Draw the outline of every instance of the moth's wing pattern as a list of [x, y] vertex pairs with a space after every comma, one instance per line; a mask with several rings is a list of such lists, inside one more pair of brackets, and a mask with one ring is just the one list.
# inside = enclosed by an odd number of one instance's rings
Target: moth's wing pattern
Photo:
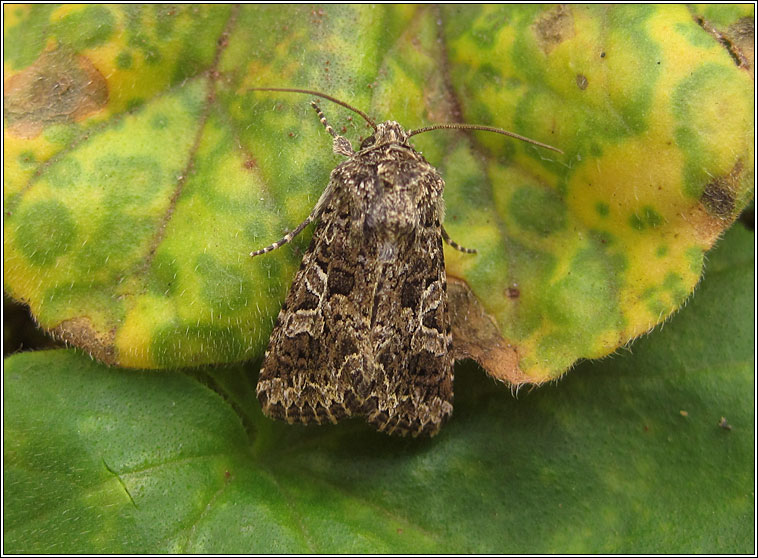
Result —
[[[377, 287], [372, 306], [372, 325], [371, 340], [376, 369], [370, 396], [365, 402], [362, 413], [378, 430], [393, 434], [418, 436], [436, 434], [453, 411], [453, 367], [451, 326], [447, 306], [446, 281], [440, 220], [441, 206], [431, 203], [419, 204], [422, 209], [419, 224], [405, 249], [403, 265], [380, 264], [376, 274]], [[436, 173], [424, 177], [428, 180], [438, 180]]]
[[400, 161], [393, 151], [375, 154], [375, 159], [350, 160], [335, 168], [329, 187], [331, 191], [310, 244], [274, 327], [256, 390], [265, 415], [292, 423], [335, 422], [349, 416], [362, 415], [378, 430], [397, 435], [434, 435], [452, 412], [453, 368], [441, 229], [442, 205], [440, 197], [444, 184], [436, 171], [421, 158], [409, 160], [407, 151]]
[[[359, 412], [368, 386], [360, 379], [373, 369], [368, 325], [361, 315], [356, 303], [344, 295], [353, 288], [356, 279], [352, 270], [340, 269], [339, 262], [354, 262], [354, 243], [350, 238], [349, 214], [344, 197], [336, 195], [325, 205], [309, 246], [276, 321], [262, 365], [257, 388], [257, 394], [264, 413], [269, 417], [293, 423], [333, 423]], [[340, 188], [333, 181], [328, 188]]]

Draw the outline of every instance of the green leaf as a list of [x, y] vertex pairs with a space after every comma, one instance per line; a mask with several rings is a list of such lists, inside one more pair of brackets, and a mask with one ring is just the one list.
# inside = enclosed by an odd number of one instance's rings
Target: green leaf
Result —
[[[513, 364], [501, 379], [538, 383], [557, 377], [578, 359], [603, 357], [663, 321], [687, 299], [700, 278], [705, 253], [750, 199], [753, 191], [753, 85], [743, 39], [753, 6], [722, 9], [676, 6], [320, 6], [206, 5], [4, 6], [8, 75], [5, 84], [5, 291], [28, 304], [40, 325], [106, 362], [140, 369], [242, 361], [262, 355], [276, 314], [308, 240], [308, 231], [291, 245], [253, 260], [247, 254], [280, 238], [309, 214], [339, 159], [304, 95], [252, 91], [255, 86], [305, 87], [333, 94], [381, 119], [395, 119], [408, 128], [457, 120], [502, 127], [561, 147], [563, 156], [493, 134], [439, 131], [414, 137], [414, 143], [446, 178], [446, 226], [456, 241], [478, 249], [478, 255], [446, 253], [448, 274], [468, 285], [495, 328], [497, 342], [512, 349]], [[330, 103], [322, 104], [331, 123], [355, 144], [368, 130], [358, 116]]]
[[[290, 426], [263, 418], [254, 395], [255, 371], [236, 367], [198, 369], [190, 373], [172, 371], [134, 372], [105, 367], [72, 350], [19, 354], [6, 360], [4, 379], [4, 551], [10, 553], [127, 553], [160, 552], [252, 553], [424, 553], [751, 553], [754, 539], [753, 234], [739, 227], [730, 231], [708, 259], [706, 276], [693, 300], [656, 334], [642, 339], [628, 352], [581, 366], [562, 382], [510, 397], [506, 386], [494, 383], [474, 366], [458, 366], [454, 418], [434, 440], [396, 439], [375, 432], [360, 420], [327, 427]], [[723, 416], [732, 430], [718, 426]]]

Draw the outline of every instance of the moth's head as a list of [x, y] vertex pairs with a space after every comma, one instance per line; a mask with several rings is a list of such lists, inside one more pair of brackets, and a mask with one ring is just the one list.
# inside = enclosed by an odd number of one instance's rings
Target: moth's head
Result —
[[381, 145], [393, 143], [406, 144], [409, 136], [401, 125], [394, 121], [385, 121], [377, 125], [374, 133], [362, 141], [360, 147], [361, 151], [367, 148], [376, 147]]

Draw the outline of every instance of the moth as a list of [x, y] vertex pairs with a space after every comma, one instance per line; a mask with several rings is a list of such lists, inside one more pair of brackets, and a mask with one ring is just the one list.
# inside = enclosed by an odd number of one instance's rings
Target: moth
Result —
[[275, 323], [263, 361], [256, 390], [264, 415], [291, 423], [335, 423], [346, 417], [361, 416], [379, 431], [397, 435], [435, 435], [453, 412], [453, 365], [451, 328], [448, 307], [443, 241], [464, 252], [476, 253], [453, 242], [444, 228], [443, 178], [409, 142], [411, 136], [441, 128], [486, 130], [514, 137], [550, 149], [555, 148], [498, 128], [464, 124], [444, 124], [408, 131], [393, 120], [377, 124], [365, 113], [329, 95], [310, 90], [283, 88], [255, 88], [255, 90], [304, 93], [330, 100], [357, 113], [374, 129], [355, 152], [348, 140], [334, 131], [315, 101], [311, 103], [325, 129], [333, 137], [333, 151], [348, 158], [333, 170], [328, 184], [308, 217], [284, 238], [250, 254], [252, 258], [270, 252], [289, 242], [313, 221], [318, 221], [308, 248]]

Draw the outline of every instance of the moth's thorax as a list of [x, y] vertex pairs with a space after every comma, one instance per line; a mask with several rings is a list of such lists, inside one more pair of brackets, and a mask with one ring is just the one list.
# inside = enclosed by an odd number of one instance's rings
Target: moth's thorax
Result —
[[386, 121], [378, 124], [374, 133], [363, 141], [361, 145], [361, 151], [367, 148], [374, 148], [391, 144], [399, 144], [404, 146], [408, 146], [408, 134], [400, 124], [394, 121]]
[[[351, 160], [358, 166], [376, 166], [381, 164], [386, 168], [390, 168], [396, 165], [400, 165], [407, 171], [408, 177], [412, 178], [422, 172], [431, 172], [436, 174], [436, 171], [409, 142], [409, 135], [401, 125], [394, 121], [386, 121], [377, 125], [375, 132], [361, 142], [359, 150], [352, 155]], [[402, 185], [403, 180], [397, 184]]]
[[445, 184], [436, 169], [425, 160], [423, 156], [408, 143], [408, 134], [397, 122], [388, 121], [378, 124], [374, 134], [362, 142], [360, 150], [335, 170], [336, 181], [347, 186], [344, 198], [349, 207], [349, 213], [354, 217], [353, 226], [379, 247], [380, 259], [386, 259], [403, 244], [411, 241], [417, 232], [419, 225], [437, 227], [442, 218], [442, 192]]

